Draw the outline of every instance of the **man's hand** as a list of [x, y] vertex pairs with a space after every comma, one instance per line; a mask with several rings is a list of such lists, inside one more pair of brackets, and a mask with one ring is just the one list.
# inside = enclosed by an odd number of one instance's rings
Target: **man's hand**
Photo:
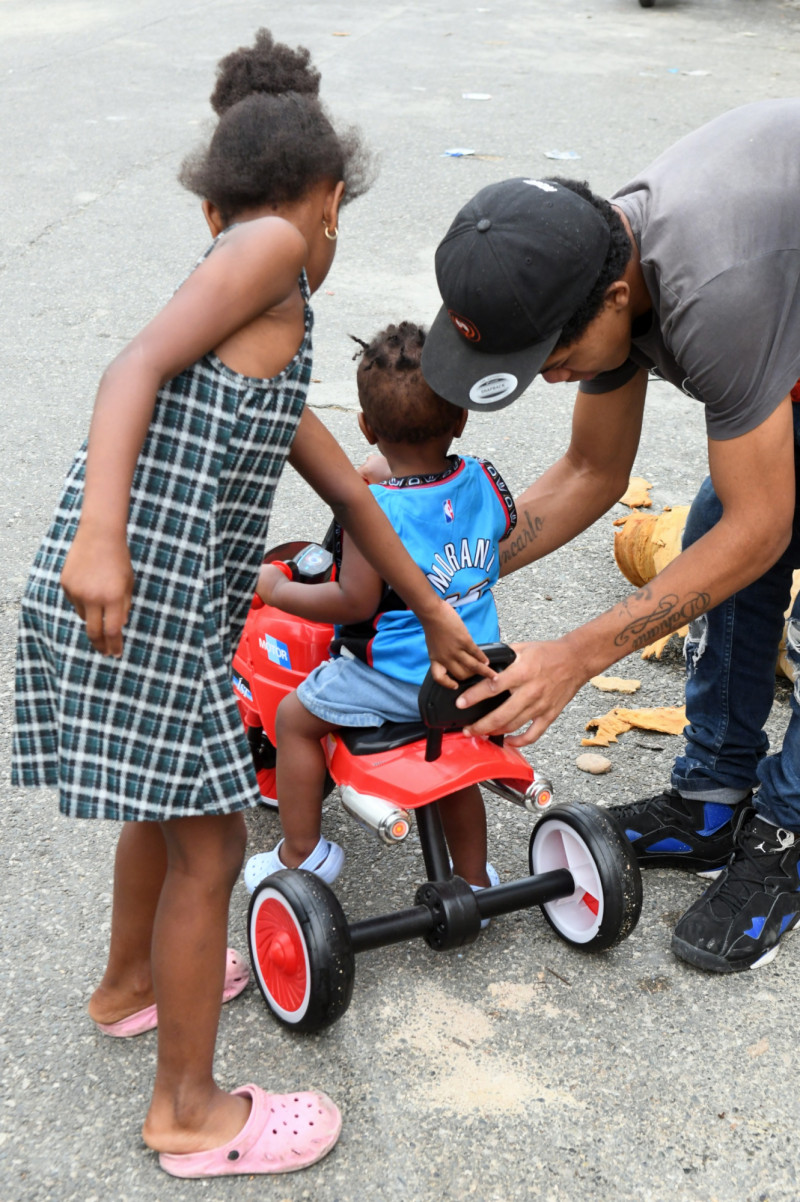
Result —
[[507, 739], [510, 746], [523, 746], [536, 742], [586, 681], [580, 662], [576, 662], [566, 638], [549, 642], [528, 643], [512, 645], [517, 657], [511, 665], [492, 679], [482, 681], [466, 691], [456, 702], [457, 708], [464, 708], [508, 690], [512, 694], [507, 701], [467, 729], [465, 733], [480, 735], [507, 734], [529, 724], [526, 730]]

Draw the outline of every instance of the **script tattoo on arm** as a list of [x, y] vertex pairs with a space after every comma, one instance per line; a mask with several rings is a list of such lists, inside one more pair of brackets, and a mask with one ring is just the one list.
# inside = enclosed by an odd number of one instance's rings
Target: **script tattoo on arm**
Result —
[[532, 517], [527, 511], [524, 515], [524, 522], [517, 526], [512, 537], [508, 538], [501, 546], [501, 565], [509, 564], [518, 557], [522, 555], [527, 547], [536, 542], [544, 524], [544, 519], [538, 516]]
[[[619, 647], [627, 646], [631, 650], [638, 650], [689, 623], [711, 606], [711, 599], [708, 593], [695, 592], [682, 601], [676, 594], [667, 594], [659, 598], [651, 612], [640, 616], [625, 626], [615, 638], [615, 645]], [[652, 590], [648, 587], [640, 591], [636, 596], [641, 599], [647, 601], [652, 599]]]

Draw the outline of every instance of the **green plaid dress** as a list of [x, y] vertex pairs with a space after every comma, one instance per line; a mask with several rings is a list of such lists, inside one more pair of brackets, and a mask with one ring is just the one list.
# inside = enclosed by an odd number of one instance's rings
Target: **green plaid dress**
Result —
[[86, 443], [70, 469], [55, 516], [35, 559], [22, 604], [17, 652], [12, 784], [58, 787], [61, 812], [69, 816], [148, 821], [234, 812], [257, 804], [258, 791], [251, 758], [231, 688], [231, 660], [245, 621], [265, 547], [273, 495], [301, 415], [310, 379], [312, 315], [304, 273], [299, 282], [305, 303], [305, 335], [297, 354], [281, 374], [270, 380], [240, 376], [211, 353], [162, 387], [132, 485], [128, 537], [136, 582], [121, 660], [101, 656], [88, 643], [83, 624], [60, 589], [60, 572], [77, 527], [83, 497]]

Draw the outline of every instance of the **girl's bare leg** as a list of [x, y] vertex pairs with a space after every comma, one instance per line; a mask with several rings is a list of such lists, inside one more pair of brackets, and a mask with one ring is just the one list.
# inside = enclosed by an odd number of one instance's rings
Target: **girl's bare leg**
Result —
[[486, 871], [487, 847], [487, 833], [485, 807], [478, 786], [473, 784], [438, 801], [446, 839], [453, 863], [453, 872], [471, 884], [486, 887], [490, 884]]
[[107, 965], [102, 979], [89, 1002], [88, 1011], [95, 1022], [112, 1024], [154, 1003], [151, 961], [151, 951], [153, 924], [166, 870], [166, 848], [160, 824], [153, 822], [128, 822], [123, 825], [116, 852], [110, 945]]
[[151, 1105], [143, 1127], [143, 1139], [153, 1149], [177, 1154], [215, 1148], [234, 1138], [247, 1121], [250, 1103], [221, 1090], [213, 1079], [213, 1062], [225, 970], [229, 899], [243, 859], [247, 833], [242, 814], [177, 819], [161, 824], [167, 855], [167, 868], [153, 926], [152, 967], [158, 1014], [158, 1062]]
[[287, 867], [298, 867], [313, 851], [320, 839], [322, 804], [326, 765], [321, 739], [335, 727], [310, 713], [292, 692], [280, 703], [276, 720], [276, 740], [278, 748], [276, 782], [280, 817], [284, 838], [279, 857]]

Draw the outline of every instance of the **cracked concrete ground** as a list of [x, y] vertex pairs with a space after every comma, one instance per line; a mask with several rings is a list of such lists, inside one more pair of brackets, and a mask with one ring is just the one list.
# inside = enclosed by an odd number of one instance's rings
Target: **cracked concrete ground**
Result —
[[[392, 319], [430, 320], [437, 309], [432, 252], [460, 204], [486, 182], [519, 174], [574, 173], [607, 193], [690, 128], [746, 100], [796, 93], [800, 69], [800, 6], [793, 0], [661, 0], [645, 11], [633, 0], [486, 0], [486, 4], [323, 2], [265, 7], [247, 0], [138, 0], [5, 0], [0, 9], [3, 134], [3, 469], [0, 481], [0, 680], [3, 990], [0, 1202], [170, 1202], [199, 1197], [327, 1202], [552, 1199], [798, 1202], [795, 1050], [797, 946], [790, 941], [770, 968], [728, 979], [705, 976], [674, 960], [669, 949], [671, 926], [702, 887], [696, 878], [654, 870], [646, 876], [642, 921], [630, 939], [607, 955], [587, 959], [557, 940], [536, 911], [501, 918], [468, 950], [437, 955], [415, 942], [359, 957], [353, 1005], [334, 1029], [303, 1039], [277, 1027], [252, 987], [223, 1013], [217, 1060], [219, 1080], [230, 1087], [251, 1079], [280, 1090], [317, 1084], [334, 1096], [345, 1114], [341, 1143], [323, 1163], [296, 1177], [191, 1183], [166, 1178], [139, 1139], [154, 1066], [154, 1036], [122, 1044], [99, 1036], [85, 1016], [86, 999], [105, 961], [115, 826], [64, 822], [50, 793], [12, 790], [8, 779], [16, 613], [27, 570], [72, 455], [86, 431], [97, 380], [106, 363], [165, 300], [207, 243], [197, 202], [175, 184], [177, 166], [208, 124], [215, 62], [265, 23], [283, 40], [308, 45], [322, 73], [324, 96], [338, 118], [359, 123], [381, 158], [373, 190], [344, 212], [337, 262], [316, 300], [315, 369], [310, 401], [354, 458], [366, 450], [356, 428], [351, 332], [365, 338]], [[616, 508], [576, 542], [497, 590], [502, 629], [508, 641], [560, 634], [625, 595], [610, 549]], [[666, 782], [677, 739], [630, 731], [609, 751], [613, 772], [594, 779], [574, 768], [585, 723], [610, 702], [586, 686], [529, 755], [562, 797], [614, 803], [655, 791]], [[512, 410], [470, 417], [462, 448], [490, 457], [517, 492], [559, 455], [568, 437], [572, 390], [537, 383]], [[700, 407], [663, 384], [652, 389], [636, 471], [653, 482], [654, 505], [688, 503], [706, 470]], [[326, 806], [325, 829], [347, 848], [348, 862], [337, 889], [347, 914], [358, 917], [409, 904], [422, 871], [416, 839], [390, 852], [347, 819], [334, 799]], [[506, 879], [525, 872], [530, 821], [524, 813], [489, 798], [490, 857]], [[327, 516], [289, 471], [278, 493], [271, 538], [312, 537], [325, 529]], [[660, 663], [625, 660], [618, 671], [642, 679], [641, 705], [681, 703], [681, 657], [671, 649]], [[278, 820], [262, 811], [249, 818], [254, 851], [274, 843]], [[246, 891], [238, 885], [231, 910], [231, 942], [243, 949]], [[788, 685], [779, 684], [768, 731], [779, 740], [788, 714]], [[473, 149], [472, 158], [446, 157], [454, 146]], [[552, 151], [578, 154], [576, 161], [553, 162]]]

